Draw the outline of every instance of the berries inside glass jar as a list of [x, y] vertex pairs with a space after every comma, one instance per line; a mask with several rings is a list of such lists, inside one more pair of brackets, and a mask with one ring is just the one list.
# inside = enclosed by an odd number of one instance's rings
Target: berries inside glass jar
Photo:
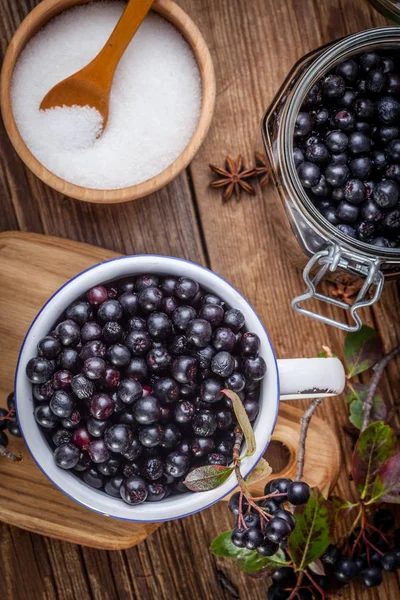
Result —
[[400, 248], [400, 55], [398, 51], [389, 49], [384, 51], [371, 51], [356, 55], [342, 62], [313, 85], [306, 97], [296, 120], [294, 132], [294, 161], [300, 181], [314, 205], [328, 221], [347, 236], [381, 248]]
[[133, 505], [159, 501], [173, 494], [189, 492], [183, 482], [190, 469], [203, 465], [225, 465], [231, 463], [236, 419], [230, 400], [221, 392], [226, 387], [239, 394], [251, 423], [257, 418], [261, 382], [266, 372], [266, 363], [260, 355], [260, 338], [254, 333], [246, 331], [244, 315], [213, 294], [208, 293], [195, 281], [186, 277], [146, 275], [94, 287], [68, 308], [45, 338], [39, 341], [37, 355], [26, 365], [26, 374], [32, 384], [36, 419], [53, 451], [56, 464], [80, 477], [86, 484]]

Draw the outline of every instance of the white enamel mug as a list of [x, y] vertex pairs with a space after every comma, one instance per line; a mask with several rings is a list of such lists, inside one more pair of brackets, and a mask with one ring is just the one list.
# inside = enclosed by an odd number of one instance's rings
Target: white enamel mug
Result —
[[342, 392], [345, 382], [344, 368], [337, 358], [321, 358], [277, 360], [269, 337], [259, 317], [245, 298], [225, 280], [211, 271], [194, 263], [176, 258], [153, 255], [138, 255], [118, 258], [96, 265], [77, 275], [61, 287], [47, 302], [39, 312], [29, 329], [22, 345], [17, 365], [15, 385], [17, 415], [25, 442], [36, 463], [47, 477], [64, 493], [81, 504], [104, 515], [129, 521], [150, 522], [176, 519], [192, 514], [212, 505], [231, 492], [235, 486], [235, 480], [233, 476], [217, 489], [207, 492], [175, 495], [157, 503], [146, 503], [136, 506], [131, 506], [89, 486], [70, 472], [62, 470], [55, 465], [52, 452], [34, 418], [33, 409], [32, 387], [25, 374], [26, 363], [36, 354], [37, 342], [52, 330], [54, 324], [68, 306], [95, 285], [145, 273], [168, 274], [193, 278], [206, 290], [215, 294], [230, 306], [241, 310], [245, 317], [245, 329], [257, 333], [261, 341], [261, 354], [267, 363], [267, 372], [261, 386], [260, 411], [253, 426], [256, 440], [256, 454], [243, 460], [242, 473], [246, 477], [263, 455], [269, 443], [277, 419], [280, 400], [318, 396], [334, 396]]

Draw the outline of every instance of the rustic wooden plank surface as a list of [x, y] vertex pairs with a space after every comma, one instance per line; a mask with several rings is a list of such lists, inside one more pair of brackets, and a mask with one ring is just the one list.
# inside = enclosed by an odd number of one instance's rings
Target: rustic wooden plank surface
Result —
[[[343, 337], [342, 333], [293, 314], [289, 305], [290, 298], [303, 289], [300, 274], [288, 261], [273, 225], [275, 203], [279, 201], [274, 190], [257, 191], [257, 196], [223, 206], [217, 193], [206, 188], [210, 178], [208, 162], [222, 163], [225, 154], [243, 154], [250, 164], [254, 150], [261, 149], [259, 119], [294, 61], [312, 48], [352, 32], [387, 23], [363, 0], [251, 0], [178, 0], [200, 27], [209, 45], [215, 64], [218, 86], [218, 97], [214, 122], [207, 140], [188, 171], [162, 191], [146, 199], [114, 207], [87, 206], [54, 193], [26, 171], [1, 130], [0, 177], [1, 185], [0, 228], [45, 233], [92, 243], [120, 252], [156, 252], [186, 257], [210, 266], [229, 279], [246, 294], [266, 323], [278, 353], [281, 357], [314, 355], [321, 344], [327, 342], [339, 353]], [[230, 564], [212, 557], [206, 548], [213, 537], [231, 525], [226, 509], [222, 504], [195, 516], [165, 525], [139, 546], [126, 551], [110, 552], [84, 549], [0, 524], [0, 578], [3, 596], [8, 599], [104, 599], [159, 598], [178, 599], [199, 598], [222, 600], [229, 597], [217, 580], [216, 567], [221, 568], [239, 589], [241, 599], [265, 599], [266, 582], [243, 576]], [[365, 321], [380, 329], [387, 350], [399, 342], [399, 285], [387, 286], [379, 306], [365, 313]], [[352, 442], [340, 431], [346, 419], [346, 410], [342, 399], [324, 403], [317, 414], [330, 422], [340, 436], [346, 462], [338, 486], [339, 493], [348, 490], [349, 454]], [[25, 14], [36, 4], [37, 0], [0, 0], [0, 44], [3, 53], [13, 32]], [[378, 590], [366, 592], [355, 586], [343, 591], [343, 600], [392, 600], [400, 595], [398, 575], [390, 575]], [[389, 400], [397, 399], [400, 365], [398, 361], [389, 367], [383, 386]]]

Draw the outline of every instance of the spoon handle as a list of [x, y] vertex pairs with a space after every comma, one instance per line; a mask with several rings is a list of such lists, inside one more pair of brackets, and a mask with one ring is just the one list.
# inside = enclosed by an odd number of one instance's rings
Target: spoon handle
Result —
[[88, 75], [93, 68], [97, 81], [102, 82], [105, 87], [111, 87], [113, 76], [118, 63], [137, 30], [152, 6], [154, 0], [129, 0], [127, 5], [117, 24], [103, 48], [85, 69]]

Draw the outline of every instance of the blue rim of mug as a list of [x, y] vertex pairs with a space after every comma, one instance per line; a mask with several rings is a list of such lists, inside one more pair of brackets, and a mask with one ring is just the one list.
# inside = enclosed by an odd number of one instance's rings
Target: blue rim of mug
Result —
[[[182, 263], [186, 263], [194, 266], [213, 275], [229, 286], [245, 301], [256, 317], [265, 333], [268, 340], [274, 361], [277, 379], [277, 387], [276, 408], [271, 432], [261, 453], [259, 459], [263, 456], [270, 442], [272, 433], [274, 431], [278, 415], [280, 399], [280, 386], [279, 373], [276, 355], [268, 333], [263, 323], [254, 308], [250, 303], [234, 286], [221, 276], [208, 268], [188, 260], [166, 255], [144, 254], [130, 255], [118, 257], [93, 265], [82, 271], [70, 279], [57, 289], [48, 299], [39, 311], [29, 327], [26, 333], [19, 352], [16, 367], [14, 382], [16, 415], [19, 425], [18, 408], [17, 378], [20, 367], [21, 357], [25, 344], [31, 330], [39, 317], [51, 301], [66, 287], [73, 281], [93, 270], [101, 265], [128, 259], [138, 258], [170, 259]], [[57, 484], [48, 474], [37, 460], [27, 441], [22, 426], [21, 431], [25, 443], [34, 461], [40, 470], [53, 485], [69, 498], [75, 502], [96, 513], [112, 518], [123, 521], [135, 523], [167, 522], [184, 518], [202, 511], [212, 506], [234, 491], [237, 484], [221, 496], [203, 507], [194, 510], [178, 516], [168, 518], [147, 520], [134, 519], [118, 516], [103, 512], [87, 503], [77, 499]], [[257, 462], [250, 470], [243, 475], [245, 479], [255, 467]]]

